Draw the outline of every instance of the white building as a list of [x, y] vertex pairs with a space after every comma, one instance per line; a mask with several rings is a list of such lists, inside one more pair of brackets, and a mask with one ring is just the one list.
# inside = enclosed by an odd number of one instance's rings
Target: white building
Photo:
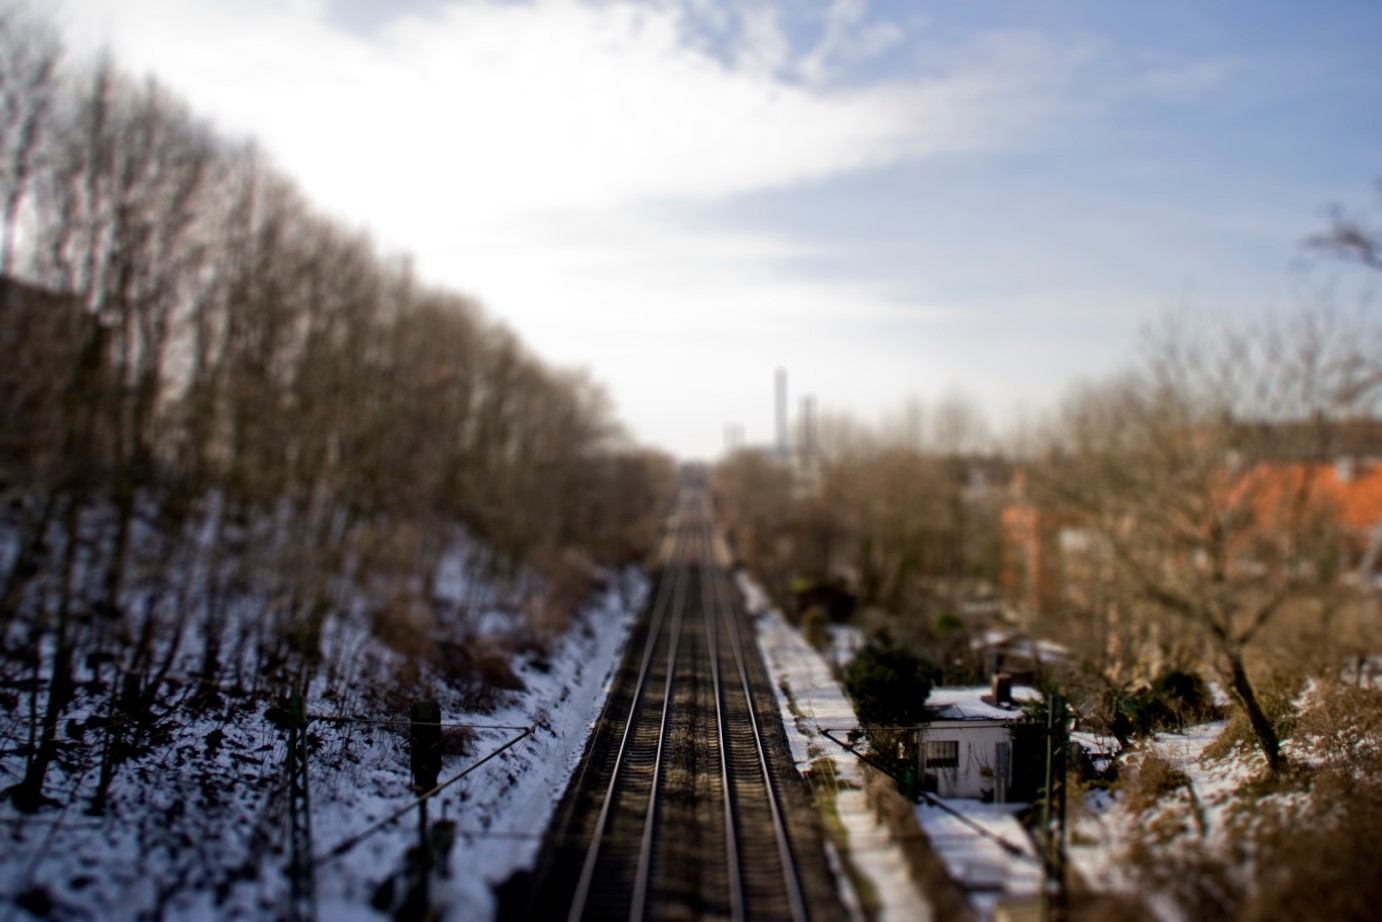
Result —
[[1004, 676], [996, 676], [993, 687], [941, 687], [932, 690], [926, 702], [934, 715], [923, 731], [923, 775], [925, 789], [947, 798], [967, 798], [1005, 800], [1012, 780], [1012, 743], [1009, 726], [1024, 717], [1021, 702], [1040, 700], [1040, 691], [1029, 686], [1009, 686]]

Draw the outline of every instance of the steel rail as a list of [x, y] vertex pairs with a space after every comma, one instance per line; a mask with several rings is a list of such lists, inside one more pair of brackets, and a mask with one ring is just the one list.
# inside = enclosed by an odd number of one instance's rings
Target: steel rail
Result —
[[[715, 615], [715, 593], [709, 564], [701, 567], [702, 595], [709, 604], [703, 604], [703, 612], [708, 625], [719, 754], [720, 769], [722, 778], [727, 861], [730, 879], [730, 909], [733, 922], [745, 922], [743, 882], [734, 817], [734, 807], [727, 753], [728, 743], [722, 705], [722, 693], [717, 623]], [[714, 543], [707, 527], [703, 537], [707, 562], [713, 558]], [[752, 709], [752, 698], [748, 701]]]
[[[650, 667], [663, 625], [669, 601], [677, 595], [676, 588], [684, 584], [686, 533], [678, 515], [677, 532], [674, 541], [672, 560], [664, 566], [664, 575], [654, 607], [653, 620], [646, 640], [638, 678], [633, 692], [610, 779], [583, 864], [581, 873], [567, 916], [568, 922], [579, 922], [585, 910], [592, 886], [596, 865], [610, 815], [610, 811], [637, 712], [638, 702], [642, 697]], [[667, 579], [667, 569], [672, 569], [672, 577]], [[656, 798], [655, 785], [650, 797]]]
[[[761, 881], [750, 888], [740, 828], [766, 831], [760, 814], [752, 827], [736, 821], [736, 809], [758, 800], [757, 777], [763, 784], [792, 922], [806, 922], [808, 915], [803, 887], [788, 836], [784, 811], [770, 771], [742, 636], [727, 575], [717, 558], [713, 514], [705, 496], [687, 491], [674, 517], [674, 531], [658, 591], [637, 677], [603, 799], [566, 919], [580, 922], [595, 895], [607, 885], [595, 883], [602, 849], [609, 835], [614, 802], [620, 786], [651, 771], [628, 912], [629, 922], [642, 922], [648, 913], [653, 884], [662, 775], [673, 744], [668, 739], [673, 725], [673, 693], [676, 687], [693, 568], [699, 564], [701, 611], [705, 623], [713, 687], [729, 891], [727, 900], [732, 922], [746, 922], [752, 909], [749, 905], [750, 889], [766, 898]], [[743, 723], [734, 724], [741, 744], [733, 755], [730, 722], [739, 705], [721, 657], [733, 656], [743, 694], [754, 746], [744, 746]], [[666, 673], [655, 744], [651, 741], [653, 699], [647, 699], [652, 668], [663, 641], [667, 643]], [[729, 652], [722, 649], [721, 630], [728, 634]]]
[[802, 886], [787, 836], [785, 823], [777, 792], [772, 780], [754, 704], [753, 688], [748, 675], [740, 632], [733, 619], [732, 595], [725, 584], [727, 577], [716, 567], [712, 582], [714, 592], [710, 603], [724, 619], [734, 653], [740, 679], [749, 704], [748, 710], [760, 768], [767, 791], [767, 800], [773, 822], [779, 856], [787, 888], [787, 897], [794, 922], [805, 922], [808, 918]]
[[634, 885], [634, 892], [629, 917], [632, 922], [642, 922], [646, 907], [649, 880], [651, 876], [653, 841], [657, 815], [658, 789], [667, 737], [677, 662], [681, 639], [687, 586], [690, 568], [689, 563], [683, 562], [682, 569], [678, 571], [677, 589], [674, 593], [672, 634], [669, 648], [667, 673], [647, 810], [645, 818]]

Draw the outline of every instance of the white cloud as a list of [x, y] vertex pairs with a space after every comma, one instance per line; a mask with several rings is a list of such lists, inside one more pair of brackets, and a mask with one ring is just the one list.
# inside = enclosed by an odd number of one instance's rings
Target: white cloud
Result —
[[1071, 60], [1042, 42], [1009, 38], [975, 45], [917, 76], [846, 88], [831, 81], [834, 67], [897, 40], [888, 24], [865, 25], [863, 3], [842, 0], [832, 6], [823, 39], [807, 52], [791, 47], [770, 5], [719, 22], [737, 31], [725, 54], [713, 54], [690, 35], [690, 18], [713, 19], [720, 7], [697, 0], [664, 3], [476, 0], [448, 4], [433, 15], [398, 16], [368, 40], [328, 25], [321, 0], [183, 0], [64, 0], [70, 33], [85, 42], [108, 40], [126, 68], [152, 71], [231, 131], [254, 135], [321, 207], [371, 227], [385, 244], [414, 253], [424, 276], [478, 294], [547, 356], [591, 365], [609, 383], [637, 430], [657, 436], [641, 404], [664, 399], [638, 379], [647, 364], [621, 334], [667, 342], [690, 363], [693, 347], [737, 354], [746, 374], [754, 347], [758, 371], [778, 361], [764, 347], [796, 336], [799, 361], [817, 363], [834, 349], [874, 321], [932, 317], [928, 310], [898, 302], [879, 284], [808, 284], [788, 274], [783, 263], [809, 255], [787, 241], [720, 228], [689, 229], [651, 218], [653, 204], [709, 202], [944, 153], [1026, 142], [1051, 110]]
[[1188, 102], [1193, 101], [1221, 87], [1237, 68], [1235, 62], [1221, 58], [1170, 63], [1155, 62], [1135, 79], [1132, 90], [1169, 102]]
[[735, 61], [738, 70], [743, 73], [772, 78], [782, 72], [792, 54], [790, 44], [782, 28], [779, 11], [774, 6], [764, 5], [745, 5], [739, 12], [741, 34], [736, 48]]
[[820, 84], [832, 76], [838, 67], [870, 58], [901, 41], [904, 36], [903, 30], [895, 23], [886, 21], [866, 24], [867, 6], [866, 0], [833, 0], [825, 15], [825, 30], [819, 42], [800, 62], [800, 72], [809, 81]]
[[[191, 3], [163, 0], [65, 0], [75, 20], [99, 25], [133, 67], [155, 71], [235, 130], [254, 131], [306, 185], [338, 199], [379, 168], [391, 171], [389, 199], [420, 196], [487, 219], [566, 208], [615, 207], [657, 198], [704, 199], [815, 180], [864, 167], [992, 143], [1005, 118], [1031, 105], [1030, 93], [1014, 99], [1015, 84], [1051, 62], [1033, 61], [1026, 47], [1013, 75], [1008, 61], [980, 61], [948, 78], [878, 84], [849, 92], [797, 85], [778, 76], [791, 52], [767, 5], [746, 13], [739, 66], [727, 64], [684, 42], [681, 7], [549, 0], [523, 5], [486, 0], [449, 5], [436, 17], [405, 16], [388, 25], [374, 44], [327, 26], [315, 1], [285, 7], [249, 0]], [[854, 22], [858, 8], [846, 3], [832, 18], [831, 35]]]

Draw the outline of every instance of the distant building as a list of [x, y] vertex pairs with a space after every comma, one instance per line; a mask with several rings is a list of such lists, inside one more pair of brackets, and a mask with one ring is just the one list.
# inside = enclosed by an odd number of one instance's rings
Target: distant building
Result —
[[[1029, 686], [1012, 686], [1008, 675], [995, 676], [991, 686], [934, 688], [926, 702], [933, 715], [923, 730], [922, 778], [924, 788], [944, 797], [1005, 801], [1014, 793], [1015, 781], [1024, 781], [1014, 767], [1022, 762], [1021, 754], [1014, 754], [1013, 724], [1023, 719], [1022, 703], [1041, 699], [1040, 691]], [[1017, 783], [1019, 792], [1031, 785]]]
[[[1230, 484], [1221, 501], [1228, 508], [1243, 506], [1255, 528], [1269, 532], [1278, 520], [1285, 528], [1288, 516], [1325, 515], [1340, 530], [1340, 571], [1347, 581], [1377, 580], [1382, 563], [1382, 421], [1356, 421], [1339, 425], [1331, 440], [1336, 451], [1322, 460], [1311, 457], [1298, 438], [1286, 438], [1304, 428], [1304, 424], [1245, 427], [1236, 442], [1244, 447], [1224, 459]], [[1019, 622], [1058, 613], [1067, 605], [1098, 606], [1099, 600], [1088, 593], [1106, 575], [1110, 565], [1108, 549], [1075, 511], [1034, 501], [1027, 492], [1025, 472], [1019, 470], [1013, 474], [1011, 498], [1002, 511], [1002, 586], [1004, 599], [1019, 612]], [[1236, 550], [1236, 566], [1249, 570], [1258, 563], [1256, 549], [1246, 542]]]
[[1015, 685], [1039, 685], [1043, 675], [1068, 663], [1071, 653], [1062, 645], [1046, 639], [1034, 639], [1015, 629], [1008, 627], [992, 627], [979, 632], [970, 640], [970, 650], [978, 669], [986, 679], [1001, 673], [1009, 675]]
[[1062, 532], [1077, 525], [1079, 520], [1073, 512], [1036, 503], [1028, 495], [1025, 470], [1013, 472], [1010, 501], [1001, 512], [1002, 544], [1002, 562], [1001, 579], [1004, 598], [1026, 616], [1055, 613], [1060, 606], [1065, 583], [1061, 547]]
[[[1291, 512], [1298, 501], [1308, 501], [1332, 512], [1342, 533], [1344, 568], [1346, 572], [1355, 572], [1364, 562], [1369, 550], [1375, 547], [1382, 524], [1382, 458], [1361, 458], [1343, 456], [1332, 462], [1261, 463], [1247, 470], [1240, 481], [1240, 489], [1249, 490], [1256, 519], [1270, 527], [1273, 521]], [[1251, 549], [1244, 548], [1244, 555], [1250, 554]]]

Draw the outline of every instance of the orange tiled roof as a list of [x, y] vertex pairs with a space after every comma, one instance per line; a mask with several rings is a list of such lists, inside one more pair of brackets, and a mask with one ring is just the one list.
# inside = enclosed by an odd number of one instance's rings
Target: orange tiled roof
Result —
[[1287, 507], [1293, 494], [1303, 488], [1307, 489], [1312, 502], [1327, 503], [1336, 509], [1344, 525], [1352, 529], [1369, 529], [1382, 519], [1382, 464], [1357, 462], [1347, 474], [1341, 465], [1318, 463], [1262, 464], [1255, 467], [1240, 481], [1239, 488], [1252, 494], [1251, 500], [1261, 518], [1269, 520], [1281, 514]]

